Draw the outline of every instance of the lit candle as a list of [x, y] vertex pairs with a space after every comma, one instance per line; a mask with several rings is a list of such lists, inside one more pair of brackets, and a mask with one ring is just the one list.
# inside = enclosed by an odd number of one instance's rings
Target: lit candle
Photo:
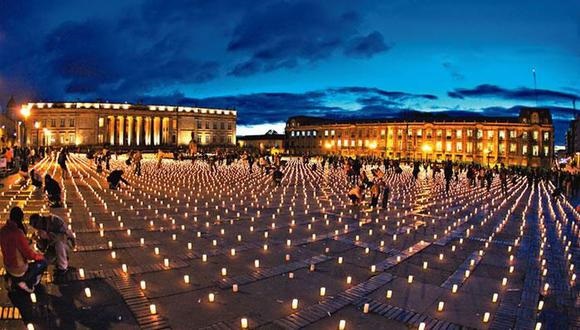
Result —
[[85, 291], [85, 295], [87, 298], [91, 298], [92, 295], [91, 292], [90, 288], [86, 287], [84, 291]]
[[150, 314], [157, 314], [156, 305], [154, 304], [150, 304], [149, 309], [150, 307]]
[[485, 323], [489, 322], [490, 317], [490, 313], [489, 312], [485, 312], [483, 318], [483, 322]]
[[185, 275], [183, 276], [185, 284], [189, 284], [190, 283], [190, 279], [189, 275]]
[[142, 280], [140, 282], [140, 288], [143, 290], [147, 289], [146, 288], [146, 281]]
[[248, 322], [247, 318], [242, 318], [241, 321], [241, 328], [243, 329], [247, 329], [248, 327]]
[[326, 288], [325, 287], [321, 287], [320, 290], [320, 296], [325, 296], [326, 290]]
[[340, 320], [339, 323], [339, 330], [345, 330], [346, 326], [346, 321], [344, 320]]
[[291, 308], [295, 310], [296, 309], [298, 308], [298, 299], [294, 298], [292, 301]]
[[439, 312], [443, 311], [444, 306], [444, 302], [442, 301], [441, 300], [438, 304], [437, 311]]
[[367, 314], [369, 311], [369, 303], [365, 303], [363, 307], [363, 313]]
[[79, 277], [82, 279], [86, 278], [85, 277], [85, 272], [83, 268], [80, 268], [79, 271]]

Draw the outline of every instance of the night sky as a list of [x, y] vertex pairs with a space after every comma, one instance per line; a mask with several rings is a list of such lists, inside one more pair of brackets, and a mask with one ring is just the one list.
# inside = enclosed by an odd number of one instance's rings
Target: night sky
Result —
[[[337, 118], [393, 116], [407, 110], [470, 112], [493, 115], [516, 114], [519, 106], [550, 106], [557, 129], [557, 144], [563, 144], [565, 128], [573, 115], [573, 99], [580, 99], [580, 0], [521, 0], [459, 1], [455, 0], [411, 1], [364, 0], [300, 1], [215, 0], [201, 1], [117, 1], [0, 0], [0, 101], [3, 106], [12, 94], [20, 101], [94, 100], [206, 106], [238, 109], [238, 133], [262, 133], [271, 128], [283, 130], [282, 122], [292, 115], [313, 115]], [[535, 66], [537, 74], [537, 90], [535, 94], [532, 70]]]

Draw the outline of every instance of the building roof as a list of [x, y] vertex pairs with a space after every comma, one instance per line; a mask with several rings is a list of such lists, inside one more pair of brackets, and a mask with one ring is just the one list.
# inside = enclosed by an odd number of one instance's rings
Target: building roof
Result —
[[544, 124], [552, 124], [551, 115], [549, 109], [539, 108], [521, 108], [518, 116], [486, 116], [466, 111], [432, 112], [408, 111], [403, 114], [391, 117], [379, 118], [352, 118], [348, 119], [344, 118], [329, 118], [305, 116], [296, 116], [288, 118], [287, 125], [291, 127], [300, 126], [320, 125], [361, 124], [386, 123], [404, 122], [413, 123], [436, 122], [475, 122], [498, 123], [521, 123], [530, 122], [530, 117], [533, 112], [537, 112], [539, 116], [539, 123]]
[[119, 103], [97, 102], [33, 102], [23, 105], [30, 109], [34, 108], [41, 109], [63, 108], [68, 109], [94, 109], [117, 110], [142, 110], [166, 112], [190, 112], [206, 114], [207, 113], [212, 114], [237, 115], [236, 111], [231, 109], [208, 108], [192, 106], [170, 105], [149, 105], [139, 104]]

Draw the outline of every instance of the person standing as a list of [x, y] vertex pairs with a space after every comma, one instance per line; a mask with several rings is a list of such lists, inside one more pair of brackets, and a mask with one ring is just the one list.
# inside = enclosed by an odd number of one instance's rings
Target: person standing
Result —
[[75, 247], [75, 238], [73, 232], [68, 228], [63, 219], [55, 215], [42, 216], [35, 213], [30, 216], [30, 224], [37, 232], [37, 245], [41, 251], [44, 251], [47, 259], [56, 261], [56, 275], [64, 275], [69, 269], [68, 258], [69, 250]]
[[13, 207], [10, 212], [9, 218], [5, 225], [0, 229], [0, 247], [2, 251], [4, 265], [10, 289], [12, 286], [12, 282], [16, 284], [18, 288], [30, 293], [34, 292], [35, 286], [40, 282], [42, 275], [47, 267], [47, 263], [42, 254], [34, 252], [30, 247], [27, 239], [25, 235], [26, 229], [23, 223], [24, 213], [20, 207]]
[[134, 164], [135, 167], [134, 172], [137, 176], [140, 176], [141, 174], [141, 162], [143, 157], [142, 156], [141, 151], [137, 150], [133, 156], [133, 160]]
[[452, 164], [450, 160], [448, 160], [444, 168], [444, 177], [446, 185], [445, 187], [447, 196], [449, 196], [449, 193], [450, 183], [453, 177], [453, 168]]
[[58, 157], [57, 162], [61, 169], [62, 173], [62, 178], [66, 180], [67, 176], [68, 171], [66, 161], [67, 163], [68, 157], [68, 153], [66, 148], [62, 148], [59, 153]]

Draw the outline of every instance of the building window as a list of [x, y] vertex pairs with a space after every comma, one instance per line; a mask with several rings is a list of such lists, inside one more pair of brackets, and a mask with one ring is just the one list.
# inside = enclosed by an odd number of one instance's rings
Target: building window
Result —
[[291, 131], [291, 137], [294, 137], [295, 136], [295, 132], [293, 131]]
[[446, 138], [451, 138], [452, 134], [452, 130], [450, 129], [446, 129]]
[[510, 130], [510, 138], [516, 138], [517, 136], [517, 131], [513, 130]]
[[339, 139], [337, 143], [337, 144], [339, 148], [342, 147], [342, 140]]
[[539, 154], [539, 146], [537, 145], [533, 145], [532, 148], [532, 155], [534, 156], [538, 156]]
[[385, 136], [386, 132], [385, 129], [381, 129], [381, 136]]
[[351, 144], [350, 145], [351, 147], [355, 147], [355, 140], [351, 140]]
[[515, 153], [517, 150], [517, 144], [514, 143], [510, 143], [510, 147], [509, 149], [510, 153]]
[[60, 127], [65, 127], [65, 119], [61, 119], [60, 122]]
[[104, 118], [100, 117], [102, 118], [99, 118], [98, 123], [99, 127], [103, 127], [104, 125]]
[[528, 139], [528, 132], [526, 131], [525, 130], [522, 134], [522, 139], [524, 139], [524, 140]]
[[210, 128], [210, 123], [211, 122], [207, 121], [206, 122], [205, 128], [208, 129]]
[[441, 141], [437, 141], [436, 144], [436, 151], [441, 152], [442, 150], [442, 143]]
[[467, 129], [466, 134], [467, 132], [467, 137], [473, 137], [473, 130], [471, 129]]
[[460, 139], [461, 137], [462, 139], [462, 130], [458, 129], [457, 131], [456, 129], [456, 138]]
[[539, 136], [539, 132], [537, 131], [533, 131], [533, 141], [538, 141]]
[[397, 136], [400, 137], [403, 135], [403, 129], [398, 129], [397, 132]]
[[549, 148], [548, 146], [544, 146], [544, 155], [546, 158], [549, 154]]
[[493, 143], [489, 143], [488, 142], [486, 151], [489, 152], [493, 151], [494, 150], [494, 146]]
[[500, 130], [498, 134], [499, 134], [498, 137], [499, 135], [499, 139], [505, 139], [505, 132], [504, 130]]
[[487, 133], [487, 139], [492, 139], [494, 135], [494, 131], [492, 130], [488, 130]]
[[231, 130], [232, 128], [232, 123], [230, 122], [228, 122], [228, 130]]
[[449, 141], [447, 141], [446, 144], [446, 152], [450, 153], [452, 150], [452, 143]]
[[200, 129], [202, 128], [202, 124], [200, 120], [198, 120], [197, 123], [197, 128]]
[[544, 132], [543, 136], [543, 140], [545, 141], [549, 141], [550, 137], [550, 133], [548, 132]]
[[522, 148], [522, 155], [524, 155], [524, 156], [528, 154], [528, 147], [527, 145], [523, 145]]
[[483, 151], [483, 146], [482, 142], [477, 142], [476, 149], [477, 147], [477, 151], [478, 153]]
[[310, 136], [310, 133], [312, 132], [308, 131], [306, 132], [307, 136]]
[[220, 123], [220, 127], [222, 130], [225, 129], [225, 124], [226, 123], [222, 122]]
[[56, 119], [51, 119], [51, 127], [56, 127]]
[[324, 136], [327, 137], [329, 132], [327, 131], [329, 130], [325, 130], [324, 132]]
[[476, 134], [477, 139], [481, 139], [483, 136], [483, 131], [481, 129], [477, 129], [477, 134], [476, 132], [477, 136]]
[[74, 127], [75, 125], [75, 120], [73, 119], [69, 119], [69, 127]]
[[432, 134], [432, 130], [431, 129], [427, 129], [426, 132], [427, 138], [431, 138]]
[[312, 135], [315, 136], [317, 136], [317, 131], [312, 131]]
[[75, 144], [75, 134], [73, 133], [69, 133], [69, 143], [71, 144]]
[[462, 152], [462, 142], [456, 142], [456, 151], [458, 152]]
[[331, 130], [330, 133], [331, 136], [335, 136], [335, 130]]
[[505, 154], [505, 145], [506, 144], [502, 143], [500, 144], [499, 145], [499, 153], [501, 154]]
[[466, 152], [469, 153], [473, 153], [473, 143], [471, 142], [467, 142], [466, 147]]
[[438, 137], [442, 137], [442, 130], [440, 129], [439, 128], [436, 132], [436, 136]]
[[217, 123], [215, 122], [213, 122], [213, 129], [216, 130], [217, 130]]

